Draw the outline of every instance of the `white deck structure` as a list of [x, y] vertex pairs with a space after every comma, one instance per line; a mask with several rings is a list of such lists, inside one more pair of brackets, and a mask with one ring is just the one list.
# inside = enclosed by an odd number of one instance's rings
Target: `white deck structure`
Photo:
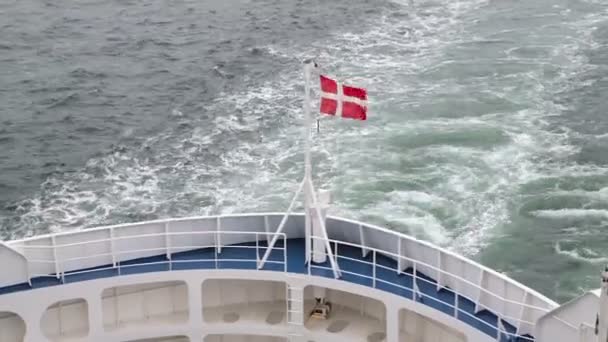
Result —
[[[336, 279], [328, 263], [306, 263], [302, 215], [289, 215], [283, 233], [273, 233], [284, 214], [271, 213], [164, 220], [114, 226], [41, 236], [0, 244], [0, 342], [41, 341], [322, 341], [403, 342], [576, 341], [593, 327], [599, 299], [587, 298], [559, 309], [555, 302], [493, 270], [433, 245], [387, 229], [347, 219], [328, 217], [326, 222], [328, 239], [341, 275]], [[309, 314], [320, 292], [333, 306], [328, 320], [310, 319]], [[277, 234], [278, 240], [265, 266], [257, 269], [269, 242]], [[588, 315], [576, 316], [578, 310], [588, 310]]]

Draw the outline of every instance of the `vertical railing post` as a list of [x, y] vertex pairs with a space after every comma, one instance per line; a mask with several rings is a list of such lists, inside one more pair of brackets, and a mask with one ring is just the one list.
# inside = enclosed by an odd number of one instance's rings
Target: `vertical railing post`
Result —
[[115, 247], [114, 232], [114, 228], [112, 227], [109, 228], [110, 236], [110, 249], [112, 257], [112, 261], [113, 267], [116, 267], [117, 261], [116, 263]]
[[55, 235], [51, 235], [52, 253], [54, 261], [55, 269], [55, 275], [58, 280], [61, 276], [61, 271], [59, 261], [57, 257], [56, 242]]
[[459, 317], [459, 295], [456, 291], [455, 293], [455, 318], [458, 319]]
[[[314, 252], [311, 248], [308, 252], [309, 253], [308, 258], [308, 275], [310, 276], [312, 273], [312, 267]], [[311, 244], [315, 237], [315, 236], [311, 234]]]
[[255, 233], [256, 245], [256, 268], [260, 267], [259, 266], [259, 236], [258, 232]]
[[373, 253], [373, 288], [376, 288], [376, 251], [374, 248]]
[[219, 216], [217, 217], [216, 226], [216, 231], [218, 232], [217, 239], [216, 244], [217, 242], [217, 248], [215, 249], [219, 249], [219, 253], [221, 253], [221, 242], [219, 233], [221, 230], [221, 217]]
[[413, 267], [412, 265], [413, 270], [412, 277], [412, 292], [413, 294], [412, 298], [415, 302], [417, 300], [417, 296], [416, 292], [417, 286], [417, 277], [416, 272], [417, 274], [417, 263], [415, 260], [411, 260], [413, 261]]
[[365, 241], [363, 228], [361, 224], [359, 224], [358, 227], [359, 231], [360, 243], [362, 247], [362, 256], [364, 259], [367, 253], [367, 249], [365, 248], [366, 244], [366, 241]]
[[339, 245], [336, 239], [334, 242], [334, 256], [337, 264], [339, 265]]
[[[308, 274], [309, 276], [311, 275], [311, 271], [312, 261], [313, 263], [312, 258], [312, 252], [310, 256], [309, 254], [309, 258], [307, 262], [308, 263], [307, 268]], [[310, 254], [310, 251], [309, 252]]]
[[32, 287], [32, 282], [31, 265], [31, 261], [27, 260], [26, 267], [27, 277], [29, 286]]
[[499, 316], [497, 322], [497, 342], [500, 342], [503, 331], [506, 331], [502, 322], [502, 320]]
[[117, 268], [117, 272], [120, 277], [121, 274], [121, 264], [120, 253], [117, 253], [116, 249], [115, 232], [113, 227], [111, 227], [110, 230], [110, 245], [112, 257], [113, 267]]
[[[214, 256], [215, 265], [215, 269], [218, 269], [218, 249], [219, 235], [219, 231], [216, 231], [214, 237], [215, 237]], [[219, 219], [218, 217], [218, 221], [219, 223]]]
[[339, 259], [337, 254], [338, 252], [338, 244], [337, 240], [334, 240], [334, 259], [337, 265], [339, 261]]
[[402, 239], [399, 237], [397, 241], [398, 246], [397, 248], [398, 252], [397, 267], [397, 273], [398, 275], [401, 274], [402, 266]]
[[264, 215], [264, 230], [266, 233], [266, 239], [267, 243], [269, 243], [271, 239], [270, 236], [269, 232], [270, 232], [268, 217], [268, 215]]
[[171, 272], [172, 268], [172, 264], [171, 247], [171, 239], [169, 226], [169, 222], [165, 222], [164, 225], [165, 246], [166, 258], [168, 259], [169, 263], [169, 269]]
[[443, 279], [442, 260], [442, 255], [441, 250], [438, 249], [437, 252], [438, 252], [437, 257], [437, 289], [435, 290], [439, 291], [441, 288], [441, 284], [443, 283]]
[[283, 249], [284, 267], [284, 272], [286, 272], [288, 271], [287, 252], [287, 242], [286, 235], [283, 234], [283, 245], [284, 243]]
[[475, 301], [475, 312], [482, 310], [478, 307], [480, 307], [484, 294], [484, 283], [485, 271], [481, 268], [479, 279], [476, 285], [478, 289], [478, 295]]

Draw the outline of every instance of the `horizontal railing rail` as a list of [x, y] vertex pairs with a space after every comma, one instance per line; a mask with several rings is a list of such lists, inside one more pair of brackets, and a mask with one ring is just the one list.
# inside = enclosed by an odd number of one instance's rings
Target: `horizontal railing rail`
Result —
[[[169, 232], [145, 234], [113, 237], [101, 239], [90, 240], [65, 244], [33, 245], [24, 245], [19, 248], [24, 249], [49, 249], [65, 247], [71, 247], [101, 243], [106, 242], [145, 238], [152, 237], [178, 236], [183, 235], [187, 236], [192, 235], [218, 235], [216, 234], [225, 235], [260, 235], [269, 236], [278, 235], [281, 237], [285, 237], [285, 233], [263, 232], [239, 231], [216, 231], [211, 231], [176, 232]], [[180, 248], [183, 246], [172, 246], [176, 248]]]
[[[405, 256], [400, 255], [384, 250], [376, 248], [348, 242], [333, 239], [329, 239], [330, 243], [336, 245], [343, 245], [367, 250], [367, 251], [381, 254], [395, 259], [399, 265], [397, 260], [399, 259], [410, 262], [414, 265], [414, 270], [419, 268], [415, 266], [423, 266], [445, 275], [452, 277], [480, 291], [506, 303], [517, 305], [520, 305], [527, 308], [547, 313], [551, 310], [543, 307], [535, 306], [505, 298], [475, 283], [456, 274], [451, 273], [433, 265]], [[382, 265], [375, 264], [376, 266], [386, 268], [399, 273], [405, 273], [396, 268], [392, 269]], [[350, 258], [350, 259], [371, 265], [375, 265], [371, 262]], [[313, 240], [319, 240], [324, 241], [324, 238], [313, 236]], [[334, 247], [336, 255], [338, 253], [338, 249]]]
[[[260, 237], [264, 240], [275, 235], [279, 236], [283, 245], [275, 245], [272, 249], [283, 253], [280, 261], [271, 259], [266, 263], [282, 265], [282, 271], [287, 272], [287, 236], [283, 233], [276, 233], [241, 231], [205, 231], [203, 232], [175, 232], [135, 235], [131, 236], [115, 237], [73, 243], [52, 245], [40, 245], [22, 246], [23, 250], [37, 250], [52, 249], [53, 258], [46, 259], [28, 258], [30, 269], [38, 264], [54, 264], [55, 273], [30, 273], [30, 279], [40, 277], [53, 277], [65, 282], [65, 275], [70, 276], [108, 270], [117, 270], [118, 275], [122, 275], [122, 269], [150, 265], [169, 265], [169, 270], [173, 270], [173, 264], [180, 264], [202, 262], [214, 262], [214, 268], [219, 269], [219, 262], [255, 262], [255, 270], [260, 265], [261, 255], [268, 247], [264, 244], [260, 244]], [[196, 237], [203, 235], [212, 235], [214, 244], [188, 244], [147, 248], [136, 248], [62, 258], [57, 257], [64, 249], [94, 245], [105, 242], [110, 243], [122, 240], [139, 239], [146, 237], [154, 237], [175, 236]], [[87, 260], [95, 260], [106, 257], [112, 260], [106, 267], [102, 265], [81, 270], [66, 270], [66, 265]], [[224, 245], [219, 243], [221, 235], [236, 235], [253, 236], [251, 242], [255, 241], [256, 245]], [[219, 248], [256, 250], [255, 258], [222, 258]], [[201, 249], [214, 249], [213, 257], [203, 258], [190, 258], [182, 260], [173, 260], [172, 255]], [[172, 248], [175, 250], [168, 254], [168, 260], [123, 264], [138, 259], [162, 255]], [[131, 258], [121, 258], [129, 255], [135, 255]], [[137, 254], [146, 256], [138, 257]]]

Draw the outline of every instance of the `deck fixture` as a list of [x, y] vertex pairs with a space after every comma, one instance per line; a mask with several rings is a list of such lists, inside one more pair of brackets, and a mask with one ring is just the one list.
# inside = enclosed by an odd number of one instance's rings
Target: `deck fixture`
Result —
[[315, 298], [315, 305], [310, 315], [311, 318], [326, 320], [328, 319], [331, 311], [331, 303], [329, 303], [325, 298], [317, 297], [319, 298]]

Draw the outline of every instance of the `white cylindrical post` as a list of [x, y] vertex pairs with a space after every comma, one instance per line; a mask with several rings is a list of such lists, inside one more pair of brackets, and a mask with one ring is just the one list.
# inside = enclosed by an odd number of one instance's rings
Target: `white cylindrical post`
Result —
[[[311, 150], [311, 124], [312, 120], [311, 116], [310, 97], [311, 70], [314, 66], [314, 62], [310, 61], [306, 61], [304, 65], [305, 91], [303, 108], [304, 112], [305, 140], [305, 167], [304, 182], [312, 181]], [[311, 215], [310, 210], [311, 196], [309, 188], [305, 186], [304, 190], [305, 234], [305, 242], [306, 262], [310, 261], [311, 247]]]
[[330, 192], [328, 191], [320, 190], [318, 194], [319, 196], [317, 206], [316, 208], [310, 208], [311, 212], [308, 214], [311, 216], [312, 226], [312, 234], [315, 238], [312, 240], [313, 260], [316, 263], [324, 263], [327, 259], [327, 255], [325, 251], [326, 247], [324, 239], [324, 235], [322, 231], [322, 226], [317, 215], [314, 215], [314, 210], [319, 210], [322, 215], [319, 215], [322, 220], [325, 220], [327, 211], [330, 201]]
[[306, 62], [304, 65], [305, 91], [303, 108], [304, 110], [305, 132], [305, 178], [310, 180], [311, 176], [311, 158], [310, 154], [311, 146], [310, 130], [312, 118], [311, 118], [310, 95], [310, 87], [311, 71], [313, 67], [313, 62]]

